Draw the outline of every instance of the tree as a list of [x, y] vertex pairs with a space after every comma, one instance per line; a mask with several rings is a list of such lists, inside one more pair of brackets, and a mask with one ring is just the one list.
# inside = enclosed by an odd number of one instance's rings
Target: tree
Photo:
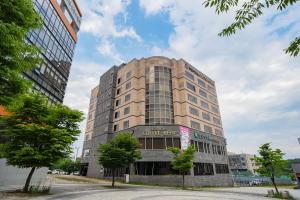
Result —
[[178, 171], [182, 176], [182, 189], [186, 188], [185, 187], [184, 182], [185, 174], [188, 173], [193, 166], [193, 160], [195, 152], [195, 151], [194, 147], [190, 145], [185, 151], [181, 151], [180, 149], [175, 147], [169, 148], [169, 152], [170, 150], [174, 155], [174, 157], [171, 163], [173, 169]]
[[[228, 27], [222, 30], [219, 36], [228, 36], [236, 33], [237, 29], [244, 29], [248, 25], [253, 22], [253, 20], [263, 14], [263, 10], [267, 8], [271, 8], [272, 6], [276, 6], [279, 11], [285, 10], [286, 9], [300, 0], [297, 0], [252, 0], [243, 1], [235, 0], [205, 0], [204, 3], [205, 7], [215, 7], [217, 15], [218, 14], [229, 11], [233, 7], [237, 6], [241, 2], [243, 2], [241, 8], [236, 11], [235, 17], [235, 21]], [[300, 37], [296, 37], [290, 44], [288, 48], [284, 50], [286, 54], [287, 53], [293, 56], [298, 56], [300, 49]]]
[[277, 194], [279, 194], [279, 192], [275, 181], [275, 177], [277, 177], [283, 174], [287, 166], [287, 162], [281, 157], [285, 154], [279, 149], [274, 150], [270, 147], [270, 143], [267, 143], [260, 146], [258, 151], [260, 156], [255, 156], [253, 159], [258, 167], [259, 167], [256, 171], [261, 175], [268, 177], [270, 177]]
[[75, 161], [69, 158], [63, 158], [59, 160], [53, 164], [50, 168], [52, 170], [56, 169], [60, 169], [68, 173], [69, 174], [73, 173], [80, 170], [80, 161], [78, 160]]
[[23, 168], [31, 168], [30, 172], [27, 178], [23, 191], [27, 193], [31, 178], [36, 168], [45, 167], [49, 167], [60, 159], [68, 156], [72, 151], [70, 146], [76, 139], [80, 132], [78, 122], [83, 120], [81, 112], [69, 108], [63, 105], [48, 105], [46, 98], [38, 94], [30, 93], [20, 96], [14, 103], [10, 105], [9, 110], [11, 114], [8, 116], [2, 116], [0, 119], [4, 126], [3, 130], [1, 132], [5, 139], [5, 143], [0, 144], [0, 156], [7, 159], [7, 164]]
[[23, 71], [28, 71], [39, 66], [41, 60], [39, 56], [39, 51], [37, 47], [25, 41], [27, 33], [32, 29], [39, 28], [41, 25], [41, 20], [39, 15], [33, 8], [32, 0], [1, 0], [0, 3], [0, 71], [0, 104], [5, 106], [11, 102], [15, 98], [19, 95], [27, 91], [30, 86], [30, 82], [25, 80], [21, 75]]
[[129, 133], [123, 133], [119, 134], [115, 137], [109, 142], [108, 143], [99, 145], [98, 152], [98, 158], [99, 164], [103, 166], [104, 168], [108, 168], [112, 170], [112, 186], [114, 189], [115, 185], [115, 173], [116, 169], [121, 168], [127, 167], [132, 163], [141, 158], [141, 153], [139, 149], [140, 147], [139, 141], [131, 134]]

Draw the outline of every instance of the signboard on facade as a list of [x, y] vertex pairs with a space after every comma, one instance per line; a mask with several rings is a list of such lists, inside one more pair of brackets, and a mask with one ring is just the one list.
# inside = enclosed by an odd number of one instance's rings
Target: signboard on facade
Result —
[[188, 147], [190, 143], [190, 137], [189, 128], [181, 126], [179, 128], [180, 132], [181, 144], [181, 148], [182, 150], [186, 150]]
[[162, 129], [150, 129], [152, 130], [144, 131], [143, 134], [145, 136], [169, 136], [178, 135], [178, 133], [179, 132], [170, 130]]

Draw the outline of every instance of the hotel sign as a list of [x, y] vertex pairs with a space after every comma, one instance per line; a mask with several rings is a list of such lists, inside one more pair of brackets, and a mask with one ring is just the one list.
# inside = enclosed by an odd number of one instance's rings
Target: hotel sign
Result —
[[176, 131], [161, 129], [151, 129], [153, 130], [145, 131], [144, 130], [143, 135], [146, 136], [171, 136], [178, 135], [178, 132]]

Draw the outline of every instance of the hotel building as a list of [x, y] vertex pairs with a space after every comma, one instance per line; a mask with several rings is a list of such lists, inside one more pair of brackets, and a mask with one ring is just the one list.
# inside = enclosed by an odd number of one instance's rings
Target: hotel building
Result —
[[172, 154], [165, 149], [169, 147], [177, 147], [183, 150], [189, 145], [194, 145], [196, 150], [193, 167], [185, 180], [188, 185], [232, 185], [232, 180], [229, 172], [227, 151], [217, 97], [215, 82], [182, 59], [177, 60], [158, 56], [149, 58], [134, 59], [128, 63], [118, 66], [114, 66], [101, 76], [99, 85], [92, 90], [91, 96], [81, 163], [81, 174], [91, 177], [111, 177], [111, 172], [98, 164], [97, 159], [97, 149], [100, 144], [106, 143], [117, 134], [123, 132], [131, 132], [140, 142], [141, 146], [142, 158], [127, 169], [118, 169], [118, 176], [122, 177], [124, 173], [130, 173], [130, 181], [165, 184], [181, 184], [181, 179], [171, 167]]
[[33, 0], [34, 9], [40, 14], [43, 24], [42, 28], [30, 31], [27, 37], [27, 42], [34, 44], [41, 49], [41, 55], [43, 59], [43, 63], [38, 67], [31, 71], [24, 73], [25, 77], [33, 82], [33, 89], [37, 90], [44, 94], [48, 98], [50, 102], [61, 103], [63, 102], [65, 92], [75, 48], [77, 41], [77, 34], [80, 27], [82, 15], [80, 10], [75, 0]]

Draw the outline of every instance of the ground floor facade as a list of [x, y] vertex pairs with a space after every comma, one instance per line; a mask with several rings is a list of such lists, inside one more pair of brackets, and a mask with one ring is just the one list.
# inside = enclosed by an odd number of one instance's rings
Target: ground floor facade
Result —
[[166, 149], [169, 147], [177, 147], [185, 150], [189, 145], [193, 145], [196, 151], [194, 159], [194, 166], [186, 176], [186, 184], [196, 186], [228, 186], [233, 184], [228, 165], [228, 158], [226, 148], [226, 142], [225, 138], [206, 133], [186, 127], [178, 125], [163, 125], [161, 126], [137, 126], [109, 135], [103, 135], [96, 140], [92, 140], [84, 145], [84, 152], [90, 152], [83, 155], [81, 163], [82, 163], [81, 174], [91, 177], [97, 177], [101, 178], [110, 177], [111, 173], [109, 169], [105, 169], [98, 164], [97, 157], [95, 149], [98, 144], [105, 143], [115, 135], [121, 132], [132, 133], [139, 140], [141, 147], [142, 158], [128, 168], [118, 170], [117, 176], [121, 177], [125, 174], [130, 174], [130, 181], [135, 182], [142, 182], [166, 185], [180, 185], [182, 180], [178, 173], [172, 169], [171, 162], [173, 155]]

